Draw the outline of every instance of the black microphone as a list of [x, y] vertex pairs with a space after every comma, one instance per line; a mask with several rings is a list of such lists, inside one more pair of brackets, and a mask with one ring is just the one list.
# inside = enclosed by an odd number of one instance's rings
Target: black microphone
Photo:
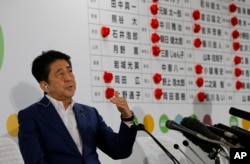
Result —
[[242, 132], [250, 135], [250, 132], [247, 130], [241, 128], [237, 126], [230, 126], [234, 129], [236, 129]]
[[181, 125], [185, 126], [185, 127], [193, 130], [200, 133], [201, 134], [213, 140], [219, 141], [219, 143], [217, 143], [225, 147], [229, 151], [231, 147], [238, 147], [236, 146], [224, 139], [224, 138], [217, 135], [210, 131], [207, 126], [206, 126], [198, 120], [190, 117], [184, 117], [181, 122]]
[[180, 164], [180, 162], [166, 149], [153, 135], [147, 130], [145, 128], [143, 124], [139, 123], [137, 126], [138, 131], [139, 130], [142, 130], [148, 134], [158, 145], [166, 154], [173, 162], [174, 164], [178, 163], [176, 164]]
[[231, 107], [229, 110], [229, 112], [230, 114], [244, 119], [250, 121], [250, 113], [236, 108], [235, 107]]
[[206, 140], [207, 138], [199, 133], [198, 133], [183, 126], [171, 120], [167, 120], [166, 123], [166, 127], [168, 127], [170, 129], [176, 130], [181, 132], [187, 134], [194, 136], [203, 140]]
[[194, 164], [196, 163], [189, 157], [180, 149], [178, 144], [174, 144], [174, 148], [179, 150], [188, 160]]
[[224, 138], [230, 143], [236, 146], [237, 147], [242, 148], [242, 145], [240, 144], [238, 136], [233, 133], [217, 127], [213, 126], [207, 125], [207, 128], [213, 132], [217, 135], [223, 138]]
[[242, 146], [246, 148], [250, 148], [250, 141], [249, 143], [250, 137], [250, 133], [248, 132], [242, 131], [244, 130], [239, 130], [239, 128], [233, 128], [220, 123], [216, 124], [214, 126], [225, 130], [230, 132], [236, 135], [237, 137], [238, 135], [238, 141]]
[[207, 125], [207, 128], [211, 131], [217, 134], [222, 137], [225, 137], [233, 139], [238, 139], [238, 136], [237, 136], [232, 133], [228, 131], [223, 130], [217, 127]]
[[184, 140], [183, 143], [183, 145], [189, 148], [204, 164], [206, 164], [206, 163], [199, 155], [199, 154], [195, 151], [194, 150], [190, 145], [189, 147], [189, 142], [186, 140]]
[[226, 158], [228, 157], [228, 156], [224, 150], [220, 145], [221, 142], [219, 141], [210, 139], [200, 134], [183, 126], [178, 124], [175, 122], [171, 120], [167, 120], [166, 125], [169, 129], [171, 129], [179, 131], [187, 138], [196, 145], [201, 148], [204, 152], [209, 153], [209, 158], [214, 160], [218, 153], [219, 153]]

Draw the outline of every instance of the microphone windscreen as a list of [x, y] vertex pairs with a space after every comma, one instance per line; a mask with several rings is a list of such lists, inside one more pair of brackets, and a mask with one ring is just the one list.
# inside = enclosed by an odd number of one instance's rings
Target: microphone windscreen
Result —
[[187, 128], [199, 133], [211, 139], [216, 140], [220, 140], [221, 137], [218, 136], [208, 129], [208, 127], [206, 126], [198, 120], [190, 117], [184, 117], [181, 122], [181, 125], [186, 127]]
[[[215, 148], [216, 150], [220, 148], [220, 146], [216, 144], [210, 143], [206, 141], [204, 141], [200, 139], [199, 138], [189, 134], [185, 133], [182, 134], [195, 145], [201, 148], [204, 152], [209, 153], [210, 153], [215, 150], [213, 149]], [[189, 129], [194, 130], [188, 127], [191, 126], [189, 125], [193, 126], [193, 122], [189, 123], [189, 120], [190, 119], [184, 118], [183, 118], [181, 122], [182, 126], [183, 126]], [[188, 123], [186, 123], [187, 121]]]
[[[211, 132], [208, 128], [197, 120], [190, 117], [184, 117], [181, 122], [180, 124], [185, 127], [203, 135], [211, 139], [218, 140], [221, 138]], [[209, 153], [215, 150], [214, 149], [216, 149], [216, 150], [221, 149], [221, 146], [217, 144], [212, 143], [205, 141], [202, 140], [198, 138], [187, 134], [183, 134], [186, 138], [190, 140], [192, 143], [198, 146], [205, 152]]]

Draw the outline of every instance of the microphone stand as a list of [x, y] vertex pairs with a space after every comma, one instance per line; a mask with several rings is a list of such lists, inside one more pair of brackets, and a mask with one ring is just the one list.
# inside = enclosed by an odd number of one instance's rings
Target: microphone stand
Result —
[[166, 154], [173, 162], [175, 164], [180, 164], [180, 163], [167, 149], [153, 136], [150, 132], [146, 130], [143, 124], [138, 124], [137, 126], [138, 130], [142, 130], [146, 132], [158, 145]]

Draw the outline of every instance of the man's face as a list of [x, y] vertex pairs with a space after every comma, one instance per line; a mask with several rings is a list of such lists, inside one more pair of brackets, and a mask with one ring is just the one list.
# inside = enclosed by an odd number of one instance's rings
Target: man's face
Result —
[[47, 91], [48, 95], [59, 101], [71, 100], [75, 92], [76, 86], [75, 78], [71, 67], [66, 60], [62, 60], [62, 59], [56, 61], [50, 65], [50, 71], [48, 77], [48, 87], [46, 93]]

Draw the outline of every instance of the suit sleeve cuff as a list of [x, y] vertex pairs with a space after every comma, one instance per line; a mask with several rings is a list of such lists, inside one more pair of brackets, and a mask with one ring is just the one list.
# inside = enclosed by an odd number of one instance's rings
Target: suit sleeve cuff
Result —
[[123, 121], [124, 125], [125, 123], [130, 129], [133, 124], [134, 126], [134, 122], [132, 121]]

